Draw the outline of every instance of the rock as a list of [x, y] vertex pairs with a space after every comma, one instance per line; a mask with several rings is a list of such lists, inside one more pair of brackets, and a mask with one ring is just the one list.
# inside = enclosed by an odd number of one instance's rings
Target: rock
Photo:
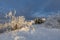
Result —
[[35, 21], [35, 24], [41, 24], [45, 22], [46, 20], [46, 18], [37, 18], [33, 21]]

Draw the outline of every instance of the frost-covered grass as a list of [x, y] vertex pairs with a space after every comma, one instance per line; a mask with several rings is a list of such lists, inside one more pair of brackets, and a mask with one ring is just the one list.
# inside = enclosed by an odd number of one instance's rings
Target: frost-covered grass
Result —
[[[4, 24], [0, 24], [0, 30], [1, 28], [0, 32], [3, 31], [5, 33], [1, 33], [0, 36], [0, 40], [60, 40], [60, 14], [56, 15], [49, 16], [46, 21], [45, 23], [39, 24], [33, 24], [34, 22], [33, 21], [29, 21], [25, 20], [26, 19], [22, 16], [15, 17], [17, 16], [13, 15], [12, 16], [12, 11], [11, 13], [10, 11], [8, 15], [6, 15], [6, 19], [8, 16], [10, 20], [8, 21], [10, 22], [5, 22]], [[15, 28], [13, 27], [17, 24], [18, 29], [17, 30], [9, 31], [10, 29]], [[21, 29], [19, 28], [22, 27]]]

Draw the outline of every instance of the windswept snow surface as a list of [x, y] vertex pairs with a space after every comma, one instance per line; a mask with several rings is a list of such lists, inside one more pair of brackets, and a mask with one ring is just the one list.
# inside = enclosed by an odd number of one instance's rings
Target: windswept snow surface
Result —
[[0, 40], [60, 40], [60, 29], [50, 29], [42, 27], [39, 26], [41, 25], [33, 25], [35, 29], [35, 31], [31, 30], [27, 32], [23, 31], [18, 31], [18, 30], [7, 33], [4, 33], [0, 34]]
[[[60, 40], [60, 15], [58, 14], [59, 15], [54, 15], [53, 17], [53, 15], [48, 17], [45, 23], [41, 24], [36, 24], [29, 26], [29, 24], [27, 28], [23, 27], [22, 29], [18, 29], [13, 31], [5, 32], [0, 34], [0, 40]], [[1, 24], [1, 26], [2, 26], [2, 25]], [[13, 26], [14, 26], [14, 25], [13, 24]], [[18, 24], [18, 26], [19, 26], [19, 25]]]

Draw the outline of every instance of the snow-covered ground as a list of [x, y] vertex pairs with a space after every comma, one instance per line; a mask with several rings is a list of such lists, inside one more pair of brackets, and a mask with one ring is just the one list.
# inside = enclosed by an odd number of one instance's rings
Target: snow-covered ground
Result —
[[20, 31], [18, 30], [7, 33], [4, 33], [0, 34], [0, 40], [60, 40], [60, 29], [50, 29], [42, 27], [39, 26], [41, 25], [33, 25], [35, 29], [34, 31], [32, 30], [25, 32], [27, 31]]

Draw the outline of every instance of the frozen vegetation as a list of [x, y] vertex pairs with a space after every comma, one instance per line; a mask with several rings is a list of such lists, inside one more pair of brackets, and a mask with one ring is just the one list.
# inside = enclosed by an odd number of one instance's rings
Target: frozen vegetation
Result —
[[[29, 20], [30, 21], [25, 20], [24, 16], [18, 16], [16, 17], [14, 13], [14, 16], [12, 12], [8, 12], [10, 13], [6, 14], [5, 18], [9, 19], [8, 22], [0, 23], [0, 40], [60, 40], [60, 14], [59, 13], [56, 15], [51, 15], [47, 18], [46, 22], [45, 22], [41, 24], [33, 24], [34, 22], [32, 19], [31, 21]], [[15, 30], [12, 31], [12, 29], [15, 29], [15, 25], [17, 24], [17, 28], [19, 29]]]

